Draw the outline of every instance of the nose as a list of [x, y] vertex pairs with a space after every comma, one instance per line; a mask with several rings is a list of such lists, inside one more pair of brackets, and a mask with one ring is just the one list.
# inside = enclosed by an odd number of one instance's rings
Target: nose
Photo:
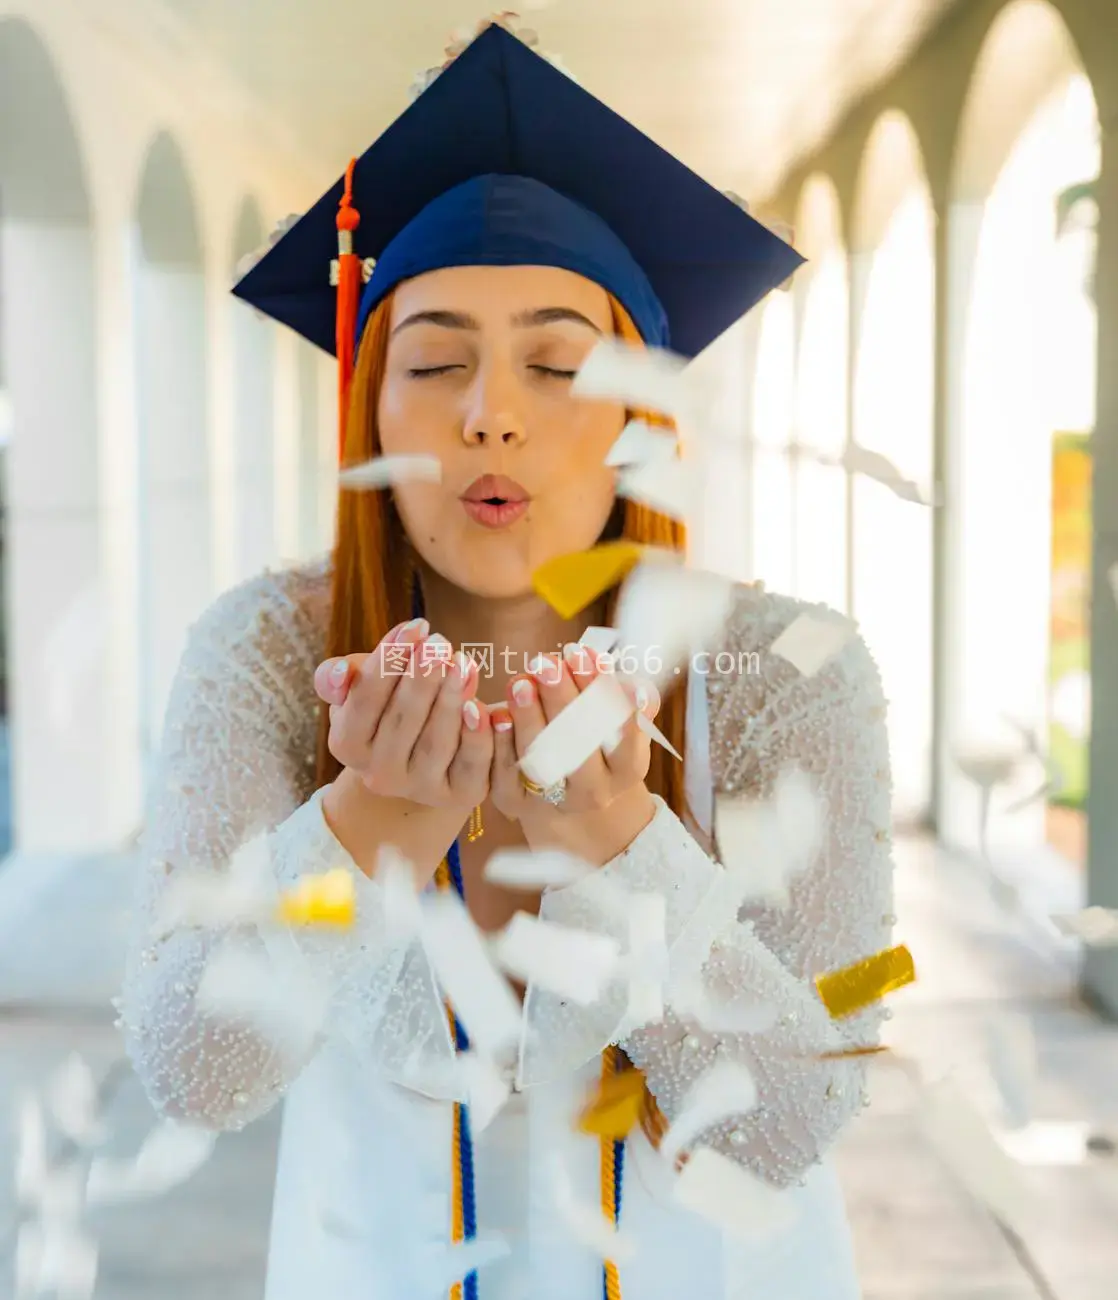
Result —
[[469, 393], [469, 400], [463, 423], [462, 436], [467, 446], [513, 446], [522, 444], [526, 439], [526, 425], [519, 396], [519, 385], [511, 368], [500, 363], [495, 363], [479, 370]]

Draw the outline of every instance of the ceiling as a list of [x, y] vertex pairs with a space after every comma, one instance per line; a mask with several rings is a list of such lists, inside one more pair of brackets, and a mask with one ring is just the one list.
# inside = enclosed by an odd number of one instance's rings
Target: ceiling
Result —
[[[542, 48], [559, 56], [578, 81], [714, 183], [758, 201], [774, 188], [786, 168], [815, 144], [847, 106], [902, 59], [949, 0], [522, 0], [520, 25], [536, 29]], [[314, 159], [321, 157], [323, 183], [336, 176], [342, 159], [361, 152], [408, 102], [407, 88], [418, 71], [442, 61], [442, 50], [455, 29], [488, 13], [482, 0], [157, 0], [176, 13]]]

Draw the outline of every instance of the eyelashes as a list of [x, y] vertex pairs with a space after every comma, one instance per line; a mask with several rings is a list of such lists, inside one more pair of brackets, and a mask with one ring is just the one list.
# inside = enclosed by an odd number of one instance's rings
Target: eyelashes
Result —
[[[409, 378], [419, 380], [439, 377], [457, 371], [466, 369], [467, 367], [457, 364], [423, 368], [409, 368], [407, 372]], [[572, 381], [578, 371], [561, 369], [539, 365], [532, 365], [527, 368], [538, 375], [551, 379]]]

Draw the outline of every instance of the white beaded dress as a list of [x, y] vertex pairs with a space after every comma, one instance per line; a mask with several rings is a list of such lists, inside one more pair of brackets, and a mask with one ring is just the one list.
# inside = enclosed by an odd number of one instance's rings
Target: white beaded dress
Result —
[[[121, 1013], [130, 1055], [152, 1101], [163, 1115], [218, 1129], [238, 1129], [285, 1100], [265, 1300], [442, 1300], [463, 1266], [449, 1250], [452, 1104], [461, 1086], [440, 993], [422, 947], [389, 937], [380, 885], [359, 872], [325, 824], [313, 779], [317, 705], [311, 678], [321, 655], [329, 603], [329, 569], [321, 564], [262, 576], [222, 596], [194, 627], [171, 695], [157, 795], [150, 817]], [[791, 882], [788, 907], [746, 909], [710, 951], [702, 976], [712, 997], [776, 1010], [775, 1023], [754, 1033], [708, 1033], [676, 1014], [619, 1038], [670, 1121], [689, 1086], [719, 1059], [743, 1062], [756, 1082], [760, 1104], [749, 1115], [706, 1131], [700, 1139], [782, 1194], [779, 1225], [732, 1235], [672, 1201], [672, 1173], [638, 1130], [627, 1142], [620, 1229], [630, 1251], [619, 1263], [623, 1300], [854, 1300], [860, 1294], [842, 1198], [827, 1150], [864, 1103], [864, 1063], [820, 1054], [876, 1041], [880, 1006], [835, 1023], [819, 1001], [811, 979], [887, 947], [891, 928], [890, 789], [883, 695], [874, 662], [857, 636], [811, 678], [768, 650], [778, 634], [809, 605], [753, 588], [741, 589], [723, 644], [747, 672], [691, 678], [687, 774], [691, 805], [706, 819], [713, 791], [765, 798], [779, 773], [794, 766], [813, 777], [826, 803], [826, 835], [816, 862]], [[601, 1261], [556, 1202], [562, 1180], [590, 1210], [599, 1202], [598, 1141], [572, 1130], [571, 1117], [598, 1071], [600, 1051], [622, 1033], [627, 991], [620, 983], [593, 1007], [578, 1007], [529, 985], [513, 1099], [475, 1141], [478, 1238], [502, 1255], [478, 1270], [480, 1300], [596, 1300], [602, 1293]], [[345, 863], [357, 878], [358, 925], [345, 934], [185, 928], [154, 939], [152, 923], [164, 885], [181, 869], [221, 871], [254, 840], [267, 849], [276, 888]], [[228, 944], [273, 961], [278, 982], [308, 970], [330, 995], [325, 1028], [303, 1047], [277, 1046], [255, 1029], [201, 1012], [194, 997], [208, 959]], [[665, 895], [669, 950], [720, 868], [662, 803], [649, 827], [601, 872], [624, 888]], [[540, 917], [625, 938], [581, 882], [543, 894]]]

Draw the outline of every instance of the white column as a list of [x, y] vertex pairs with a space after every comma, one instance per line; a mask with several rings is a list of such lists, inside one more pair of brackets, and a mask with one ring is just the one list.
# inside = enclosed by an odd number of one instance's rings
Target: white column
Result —
[[91, 239], [87, 229], [14, 222], [0, 226], [0, 262], [4, 275], [3, 347], [5, 373], [13, 407], [13, 429], [7, 464], [7, 582], [5, 619], [8, 648], [15, 848], [22, 852], [87, 851], [111, 846], [114, 837], [110, 735], [115, 724], [107, 675], [106, 594], [103, 582], [103, 541], [99, 518], [98, 413], [95, 345], [97, 325]]

